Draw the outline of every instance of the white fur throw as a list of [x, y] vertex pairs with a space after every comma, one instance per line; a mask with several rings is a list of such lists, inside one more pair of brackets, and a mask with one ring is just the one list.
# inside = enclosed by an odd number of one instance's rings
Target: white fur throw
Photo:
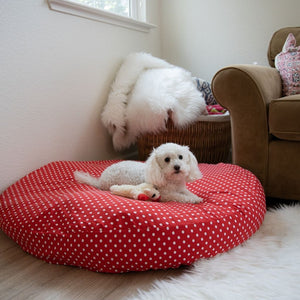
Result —
[[102, 119], [103, 123], [113, 137], [113, 145], [116, 150], [121, 150], [127, 148], [134, 143], [139, 135], [150, 132], [154, 133], [166, 129], [165, 125], [170, 113], [175, 126], [179, 127], [183, 127], [198, 120], [201, 115], [207, 114], [205, 101], [201, 93], [197, 89], [195, 82], [190, 73], [183, 69], [172, 65], [161, 59], [157, 58], [145, 53], [133, 53], [128, 56], [121, 66], [116, 76], [111, 88], [107, 103], [102, 114]]

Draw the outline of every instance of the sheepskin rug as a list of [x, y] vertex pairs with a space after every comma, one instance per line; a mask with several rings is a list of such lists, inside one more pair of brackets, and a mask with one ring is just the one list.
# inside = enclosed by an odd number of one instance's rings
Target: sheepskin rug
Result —
[[197, 261], [191, 268], [183, 271], [182, 275], [172, 278], [155, 282], [149, 291], [140, 291], [136, 297], [130, 297], [131, 300], [156, 300], [179, 299], [211, 300], [236, 299], [250, 300], [257, 299], [261, 300], [270, 299], [295, 300], [300, 298], [299, 288], [300, 282], [300, 205], [293, 206], [283, 206], [275, 210], [267, 211], [264, 222], [259, 230], [246, 242], [228, 252], [209, 259]]
[[103, 123], [113, 138], [113, 145], [116, 151], [124, 150], [135, 143], [138, 136], [147, 133], [155, 133], [166, 130], [166, 123], [170, 116], [176, 128], [181, 128], [200, 120], [202, 115], [207, 115], [206, 103], [202, 93], [197, 88], [197, 82], [187, 70], [181, 68], [170, 64], [163, 60], [146, 53], [139, 52], [129, 54], [125, 59], [116, 75], [115, 79], [111, 87], [107, 102], [102, 113], [102, 119]]

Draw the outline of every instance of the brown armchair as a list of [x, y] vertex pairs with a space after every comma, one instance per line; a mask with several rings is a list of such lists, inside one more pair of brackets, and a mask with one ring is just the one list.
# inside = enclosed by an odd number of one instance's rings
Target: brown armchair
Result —
[[285, 199], [300, 200], [300, 95], [282, 97], [282, 86], [280, 74], [274, 67], [274, 60], [277, 53], [281, 52], [284, 43], [288, 34], [292, 32], [296, 38], [298, 46], [300, 41], [300, 27], [291, 27], [281, 29], [274, 33], [269, 45], [268, 56], [271, 67], [252, 65], [239, 65], [229, 66], [218, 71], [214, 77], [212, 83], [213, 92], [218, 103], [229, 110], [231, 118], [232, 144], [232, 162], [249, 170], [258, 177], [264, 187], [266, 196]]

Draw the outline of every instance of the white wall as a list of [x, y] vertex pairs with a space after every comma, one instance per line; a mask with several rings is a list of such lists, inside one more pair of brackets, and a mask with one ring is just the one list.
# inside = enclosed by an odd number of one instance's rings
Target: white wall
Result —
[[[15, 181], [29, 172], [51, 161], [60, 160], [91, 160], [115, 158], [123, 155], [113, 151], [110, 137], [101, 123], [100, 114], [105, 103], [111, 82], [122, 60], [128, 53], [136, 51], [148, 51], [159, 57], [161, 51], [159, 29], [154, 29], [148, 34], [56, 12], [49, 10], [46, 0], [29, 0], [25, 1], [0, 1], [0, 34], [1, 38], [0, 57], [0, 171], [0, 192]], [[158, 0], [150, 0], [149, 5], [149, 22], [159, 25], [160, 4]]]
[[250, 1], [232, 0], [225, 1], [221, 0], [162, 0], [162, 50], [163, 57], [172, 63], [183, 67], [191, 71], [193, 75], [210, 81], [215, 73], [221, 68], [227, 65], [234, 64], [259, 62], [257, 63], [267, 65], [267, 54], [268, 44], [273, 32], [282, 27], [291, 26], [299, 26], [300, 0], [254, 0]]

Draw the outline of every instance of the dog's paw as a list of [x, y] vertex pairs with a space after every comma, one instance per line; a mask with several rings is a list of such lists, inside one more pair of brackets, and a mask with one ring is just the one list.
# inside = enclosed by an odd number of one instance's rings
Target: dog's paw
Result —
[[203, 200], [203, 198], [196, 196], [191, 199], [191, 203], [196, 204], [201, 203]]

